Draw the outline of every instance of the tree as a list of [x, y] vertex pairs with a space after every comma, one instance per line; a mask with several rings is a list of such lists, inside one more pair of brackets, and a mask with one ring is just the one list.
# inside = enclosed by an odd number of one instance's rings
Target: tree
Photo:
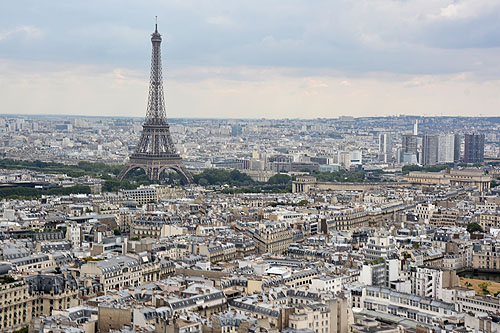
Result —
[[249, 176], [237, 170], [228, 171], [221, 169], [206, 169], [201, 173], [193, 176], [194, 182], [200, 185], [222, 185], [227, 184], [231, 186], [247, 186], [254, 185], [255, 181]]
[[289, 175], [283, 174], [276, 174], [269, 178], [269, 179], [267, 182], [267, 184], [288, 184], [292, 179]]
[[490, 293], [490, 291], [488, 289], [489, 283], [487, 282], [483, 282], [479, 284], [478, 283], [478, 287], [482, 290], [480, 291], [485, 295], [489, 295]]
[[298, 203], [298, 206], [306, 206], [308, 204], [308, 200], [304, 199], [302, 201], [301, 199]]
[[469, 233], [480, 232], [484, 232], [483, 228], [477, 223], [476, 222], [472, 222], [467, 225], [467, 230]]

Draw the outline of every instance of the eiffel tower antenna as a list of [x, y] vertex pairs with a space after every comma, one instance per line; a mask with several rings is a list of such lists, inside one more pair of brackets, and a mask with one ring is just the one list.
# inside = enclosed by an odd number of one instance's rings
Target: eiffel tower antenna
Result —
[[152, 180], [160, 180], [161, 175], [164, 170], [169, 169], [173, 170], [179, 174], [185, 183], [192, 183], [192, 176], [186, 169], [179, 154], [177, 152], [170, 134], [169, 125], [166, 116], [162, 75], [161, 54], [161, 45], [162, 39], [160, 34], [157, 29], [157, 17], [155, 17], [155, 32], [151, 35], [152, 49], [151, 71], [148, 100], [145, 122], [143, 124], [143, 130], [138, 144], [133, 154], [131, 154], [128, 164], [121, 172], [118, 177], [122, 181], [132, 170], [139, 169], [144, 169], [148, 177]]

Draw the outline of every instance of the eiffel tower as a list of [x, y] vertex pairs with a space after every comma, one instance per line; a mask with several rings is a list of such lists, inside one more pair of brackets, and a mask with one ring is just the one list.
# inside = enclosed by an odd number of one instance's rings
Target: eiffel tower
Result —
[[164, 170], [169, 169], [173, 170], [179, 174], [185, 183], [192, 183], [192, 176], [188, 173], [180, 156], [177, 152], [170, 134], [169, 125], [166, 118], [162, 75], [161, 54], [161, 36], [158, 32], [156, 23], [155, 30], [151, 37], [152, 45], [152, 56], [149, 92], [147, 111], [142, 133], [138, 144], [133, 154], [131, 154], [128, 164], [121, 172], [118, 177], [122, 181], [131, 171], [139, 168], [143, 169], [151, 180], [160, 180], [160, 176]]

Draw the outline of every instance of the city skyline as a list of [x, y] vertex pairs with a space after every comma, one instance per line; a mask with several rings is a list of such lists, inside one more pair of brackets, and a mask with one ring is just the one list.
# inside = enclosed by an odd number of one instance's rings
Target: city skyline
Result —
[[499, 0], [279, 0], [273, 1], [169, 0], [47, 1], [21, 0], [0, 5], [0, 282], [0, 332], [25, 333], [53, 332], [90, 333], [372, 333], [457, 333], [500, 332], [500, 101]]
[[62, 6], [55, 2], [42, 6], [32, 1], [5, 4], [0, 27], [0, 81], [4, 88], [0, 93], [0, 113], [93, 115], [141, 117], [145, 111], [144, 99], [148, 83], [149, 60], [147, 40], [157, 14], [161, 30], [165, 32], [164, 59], [167, 117], [178, 118], [334, 118], [341, 115], [364, 116], [409, 114], [428, 116], [497, 115], [500, 99], [496, 93], [499, 87], [498, 45], [496, 15], [500, 8], [494, 1], [417, 1], [410, 3], [383, 1], [375, 3], [338, 3], [320, 2], [313, 7], [301, 1], [275, 3], [266, 7], [262, 4], [173, 2], [143, 3], [131, 1], [120, 7], [103, 3], [97, 12], [94, 4], [70, 3]]

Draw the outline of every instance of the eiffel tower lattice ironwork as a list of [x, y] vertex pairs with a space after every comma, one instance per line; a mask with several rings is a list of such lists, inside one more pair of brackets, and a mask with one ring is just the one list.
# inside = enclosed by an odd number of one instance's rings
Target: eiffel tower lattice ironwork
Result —
[[151, 39], [152, 43], [152, 54], [151, 73], [147, 111], [142, 133], [138, 144], [133, 154], [131, 154], [128, 164], [121, 172], [118, 177], [121, 181], [133, 170], [141, 168], [144, 169], [148, 177], [152, 180], [160, 180], [160, 176], [164, 170], [169, 169], [173, 170], [179, 174], [185, 183], [192, 183], [192, 177], [185, 167], [180, 156], [177, 152], [170, 134], [169, 125], [166, 118], [162, 75], [161, 54], [161, 36], [158, 32], [157, 25]]

